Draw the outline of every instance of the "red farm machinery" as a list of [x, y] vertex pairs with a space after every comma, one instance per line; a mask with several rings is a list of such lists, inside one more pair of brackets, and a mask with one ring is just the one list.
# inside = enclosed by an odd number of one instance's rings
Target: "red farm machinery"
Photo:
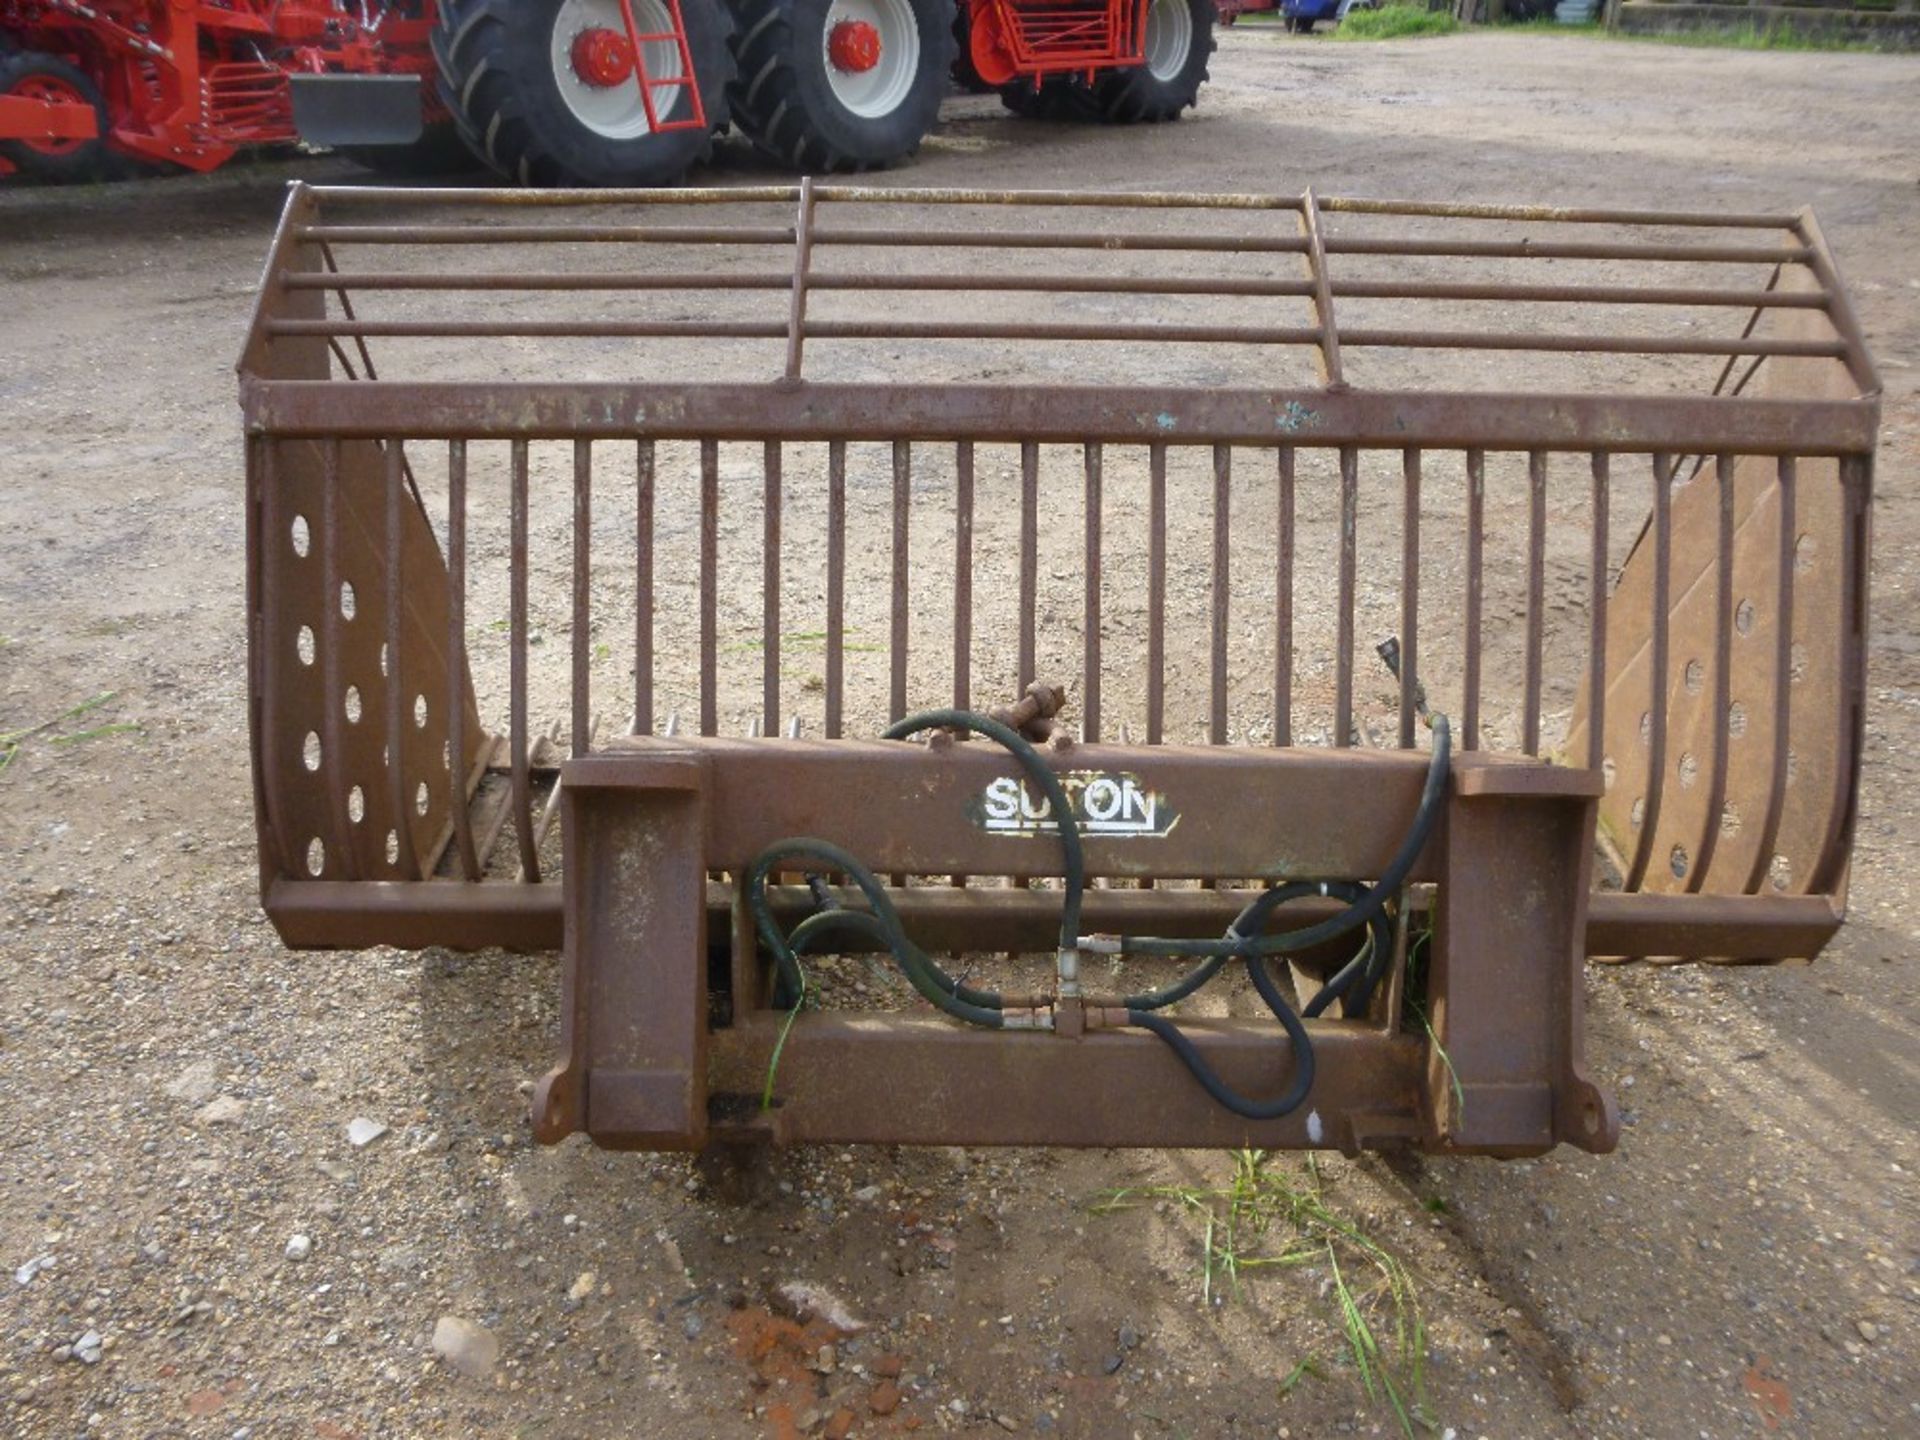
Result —
[[478, 159], [515, 182], [532, 185], [650, 185], [676, 182], [731, 124], [776, 162], [807, 171], [850, 171], [889, 164], [912, 153], [933, 124], [951, 79], [977, 91], [998, 91], [1014, 113], [1134, 123], [1170, 120], [1195, 103], [1212, 48], [1213, 0], [576, 0], [0, 0], [0, 168], [58, 181], [89, 179], [132, 166], [213, 170], [243, 146], [307, 142], [342, 148], [378, 170], [449, 173]]

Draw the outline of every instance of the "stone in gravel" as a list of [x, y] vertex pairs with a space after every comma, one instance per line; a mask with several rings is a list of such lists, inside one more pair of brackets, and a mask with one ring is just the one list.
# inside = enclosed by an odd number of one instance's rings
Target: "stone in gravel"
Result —
[[234, 1096], [222, 1095], [210, 1101], [197, 1110], [194, 1118], [198, 1124], [210, 1126], [232, 1123], [241, 1118], [245, 1111], [245, 1103]]
[[682, 1326], [684, 1335], [690, 1340], [697, 1339], [704, 1330], [705, 1322], [704, 1318], [697, 1310], [691, 1310], [683, 1317]]
[[875, 1374], [885, 1378], [897, 1378], [903, 1373], [904, 1363], [899, 1354], [889, 1354], [879, 1355], [872, 1367]]
[[441, 1315], [436, 1322], [431, 1342], [434, 1353], [448, 1365], [470, 1378], [484, 1378], [497, 1362], [500, 1346], [496, 1337], [478, 1324], [455, 1315]]
[[576, 1302], [584, 1301], [595, 1289], [597, 1278], [595, 1272], [587, 1271], [580, 1274], [571, 1285], [567, 1293], [569, 1298]]
[[838, 1367], [838, 1358], [836, 1349], [832, 1344], [821, 1346], [810, 1363], [810, 1368], [821, 1374], [834, 1374]]
[[827, 1440], [846, 1440], [850, 1434], [856, 1418], [853, 1411], [843, 1406], [834, 1412], [827, 1422], [824, 1434]]
[[1125, 1364], [1125, 1356], [1117, 1351], [1109, 1354], [1102, 1360], [1102, 1372], [1106, 1375], [1113, 1375]]
[[103, 1338], [97, 1331], [89, 1330], [73, 1345], [72, 1356], [88, 1366], [98, 1364], [101, 1359], [104, 1342]]
[[18, 1284], [25, 1285], [31, 1282], [38, 1273], [53, 1266], [55, 1259], [54, 1255], [50, 1253], [34, 1257], [15, 1269], [15, 1279]]
[[873, 1413], [880, 1416], [891, 1415], [901, 1403], [901, 1393], [897, 1384], [891, 1379], [884, 1379], [875, 1386], [869, 1397], [869, 1406]]
[[285, 1248], [285, 1256], [289, 1261], [303, 1261], [310, 1256], [313, 1246], [311, 1238], [304, 1234], [296, 1233], [289, 1238]]
[[1141, 1338], [1135, 1327], [1128, 1323], [1123, 1323], [1117, 1333], [1117, 1343], [1122, 1352], [1130, 1352], [1139, 1346]]
[[215, 1097], [217, 1090], [217, 1078], [216, 1067], [212, 1061], [203, 1059], [190, 1064], [172, 1081], [166, 1087], [166, 1093], [172, 1098], [201, 1106]]
[[803, 1281], [788, 1281], [777, 1287], [775, 1295], [798, 1319], [818, 1318], [835, 1329], [847, 1334], [859, 1333], [867, 1328], [867, 1323], [857, 1317], [839, 1297], [825, 1287]]
[[1856, 1321], [1856, 1328], [1862, 1339], [1870, 1343], [1876, 1341], [1879, 1335], [1879, 1328], [1874, 1322], [1864, 1319]]
[[363, 1116], [357, 1116], [348, 1122], [347, 1133], [350, 1143], [357, 1149], [364, 1148], [387, 1133], [389, 1128], [385, 1123]]
[[826, 1417], [823, 1411], [816, 1407], [810, 1407], [801, 1411], [797, 1416], [794, 1423], [797, 1429], [803, 1433], [808, 1433], [818, 1428]]

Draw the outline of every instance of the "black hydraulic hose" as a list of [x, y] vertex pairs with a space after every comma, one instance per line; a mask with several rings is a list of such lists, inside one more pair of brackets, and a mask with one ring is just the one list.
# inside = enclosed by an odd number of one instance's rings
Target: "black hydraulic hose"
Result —
[[[845, 927], [857, 930], [901, 958], [886, 927], [869, 912], [847, 909], [830, 900], [823, 884], [815, 888], [816, 897], [822, 900], [822, 907], [801, 920], [787, 937], [787, 941], [796, 951], [800, 949], [802, 936], [832, 931], [836, 916]], [[998, 991], [977, 989], [950, 975], [926, 952], [914, 946], [915, 962], [921, 965], [941, 991], [971, 1005], [996, 1010], [1003, 1008], [1003, 998]], [[821, 877], [808, 875], [810, 886]], [[763, 888], [759, 893], [760, 904], [765, 905]]]
[[1302, 1020], [1294, 1013], [1265, 969], [1265, 959], [1249, 956], [1245, 962], [1256, 988], [1289, 1035], [1294, 1062], [1291, 1082], [1280, 1096], [1270, 1100], [1260, 1100], [1242, 1095], [1230, 1088], [1208, 1064], [1198, 1048], [1170, 1019], [1147, 1011], [1128, 1010], [1128, 1023], [1153, 1033], [1166, 1043], [1213, 1099], [1234, 1114], [1250, 1120], [1273, 1120], [1291, 1113], [1306, 1099], [1314, 1081], [1315, 1063], [1311, 1042]]

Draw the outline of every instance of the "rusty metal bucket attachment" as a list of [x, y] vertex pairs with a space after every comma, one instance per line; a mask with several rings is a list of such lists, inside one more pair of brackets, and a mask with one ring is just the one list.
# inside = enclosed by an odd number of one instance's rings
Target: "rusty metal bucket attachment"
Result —
[[[536, 1096], [536, 1131], [656, 1149], [738, 1138], [1100, 1144], [1410, 1145], [1501, 1154], [1613, 1143], [1612, 1108], [1579, 1071], [1582, 958], [1810, 959], [1842, 923], [1860, 761], [1870, 511], [1879, 386], [1827, 246], [1811, 216], [1621, 212], [1253, 195], [931, 191], [812, 184], [646, 193], [292, 189], [240, 365], [249, 493], [249, 690], [263, 905], [289, 945], [566, 948], [565, 1059]], [[1218, 941], [1243, 906], [1290, 881], [1328, 882], [1302, 924], [1372, 884], [1414, 811], [1435, 712], [1452, 718], [1443, 812], [1409, 879], [1379, 904], [1392, 930], [1379, 987], [1290, 1031], [1246, 984], [1180, 1001], [1177, 1027], [1227, 1092], [1261, 1093], [1311, 1050], [1319, 1066], [1298, 1109], [1254, 1119], [1224, 1106], [1168, 1041], [1088, 997], [1167, 963], [1058, 940], [1060, 842], [996, 745], [882, 742], [881, 732], [915, 710], [1027, 696], [1040, 675], [1067, 680], [1044, 767], [1077, 797], [1108, 776], [1088, 819], [1087, 933]], [[962, 1024], [907, 990], [881, 1005], [822, 995], [794, 1019], [780, 946], [821, 908], [885, 904], [899, 921], [845, 921], [842, 950], [1076, 958], [987, 1028]], [[832, 865], [771, 875], [759, 930], [743, 875], [776, 839], [832, 840], [872, 872], [878, 902]], [[1343, 958], [1312, 951], [1289, 974], [1305, 995]], [[1123, 833], [1147, 795], [1165, 797], [1148, 833]], [[992, 785], [1009, 828], [980, 828]]]

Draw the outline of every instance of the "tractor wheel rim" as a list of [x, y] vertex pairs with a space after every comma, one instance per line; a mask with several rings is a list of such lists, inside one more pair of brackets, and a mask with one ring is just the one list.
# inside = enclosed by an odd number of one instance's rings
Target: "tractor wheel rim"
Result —
[[1184, 69], [1192, 49], [1194, 28], [1191, 11], [1186, 0], [1153, 0], [1146, 17], [1143, 50], [1146, 68], [1159, 81], [1172, 81]]
[[[88, 104], [87, 97], [75, 86], [58, 76], [38, 74], [24, 77], [7, 92], [14, 97], [55, 104], [74, 103]], [[85, 139], [45, 138], [22, 140], [22, 145], [36, 153], [57, 158], [74, 154], [89, 142]]]
[[[619, 0], [563, 0], [555, 16], [550, 48], [551, 69], [560, 98], [574, 118], [597, 135], [614, 140], [638, 139], [652, 132], [641, 90], [642, 77], [655, 83], [651, 95], [657, 119], [665, 120], [684, 104], [685, 86], [660, 87], [659, 81], [677, 79], [684, 73], [678, 46], [673, 40], [645, 41], [641, 46], [641, 74], [629, 67], [622, 82], [605, 84], [613, 70], [596, 63], [580, 64], [581, 57], [605, 58], [596, 32], [610, 32], [625, 47], [626, 27]], [[672, 20], [663, 0], [632, 0], [633, 17], [640, 35], [672, 32]]]
[[861, 119], [881, 119], [897, 111], [911, 93], [920, 68], [921, 48], [918, 26], [909, 0], [833, 0], [822, 33], [822, 57], [828, 85], [837, 100], [850, 112]]

